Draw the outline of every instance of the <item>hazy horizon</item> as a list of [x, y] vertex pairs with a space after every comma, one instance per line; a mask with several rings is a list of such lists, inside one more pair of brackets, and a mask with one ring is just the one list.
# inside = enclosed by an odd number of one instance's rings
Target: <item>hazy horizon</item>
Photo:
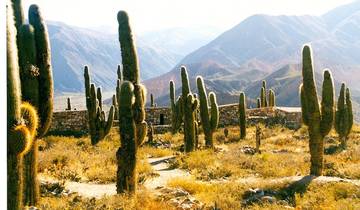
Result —
[[187, 0], [178, 1], [156, 0], [152, 1], [126, 0], [119, 2], [112, 2], [100, 3], [96, 1], [87, 1], [83, 0], [71, 1], [67, 0], [59, 1], [31, 0], [23, 2], [25, 15], [27, 15], [27, 8], [32, 4], [38, 4], [42, 10], [46, 20], [63, 22], [67, 24], [85, 28], [109, 28], [112, 32], [116, 30], [117, 24], [116, 15], [119, 10], [124, 10], [129, 13], [134, 29], [135, 33], [142, 33], [172, 28], [187, 27], [208, 27], [215, 28], [221, 31], [229, 29], [251, 15], [259, 14], [276, 15], [312, 15], [319, 16], [327, 12], [336, 7], [347, 4], [355, 0], [333, 0], [323, 1], [305, 0], [300, 2], [296, 2], [285, 0], [271, 0], [273, 1], [254, 0], [250, 2], [231, 0], [216, 0], [211, 2], [202, 0], [195, 1]]

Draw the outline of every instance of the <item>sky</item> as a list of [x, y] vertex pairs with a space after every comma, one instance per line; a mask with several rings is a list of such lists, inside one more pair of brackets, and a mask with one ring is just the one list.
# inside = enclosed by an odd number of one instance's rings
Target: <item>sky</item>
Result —
[[29, 5], [35, 3], [39, 5], [46, 20], [60, 21], [72, 25], [88, 28], [97, 28], [103, 26], [112, 27], [115, 31], [117, 26], [116, 15], [119, 10], [123, 10], [127, 11], [131, 19], [132, 26], [135, 32], [141, 33], [150, 31], [176, 27], [186, 27], [209, 26], [214, 27], [220, 30], [226, 30], [237, 24], [245, 18], [255, 14], [284, 15], [321, 15], [330, 10], [336, 7], [353, 1], [353, 0], [253, 0], [151, 0], [49, 0], [24, 0], [23, 3], [25, 13]]

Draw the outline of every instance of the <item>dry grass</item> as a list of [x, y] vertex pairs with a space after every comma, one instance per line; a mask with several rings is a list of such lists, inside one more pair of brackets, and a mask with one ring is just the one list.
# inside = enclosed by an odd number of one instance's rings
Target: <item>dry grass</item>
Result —
[[[39, 153], [39, 172], [60, 179], [76, 181], [88, 181], [102, 183], [115, 182], [116, 178], [116, 172], [117, 168], [115, 155], [118, 148], [120, 146], [116, 131], [112, 131], [110, 135], [100, 142], [95, 146], [92, 146], [88, 137], [81, 138], [65, 137], [59, 137], [51, 136], [47, 137], [40, 142], [42, 149]], [[147, 176], [151, 176], [153, 172], [151, 165], [146, 160], [149, 151], [153, 154], [167, 154], [168, 151], [159, 151], [155, 152], [145, 148], [144, 151], [140, 147], [138, 154], [138, 159], [137, 170], [139, 173], [139, 178], [143, 179]]]
[[77, 196], [61, 197], [45, 197], [41, 198], [39, 208], [45, 210], [62, 210], [66, 209], [77, 210], [89, 209], [104, 210], [122, 209], [131, 210], [160, 210], [158, 209], [167, 210], [174, 210], [173, 207], [163, 202], [155, 200], [149, 193], [145, 191], [142, 191], [133, 196], [122, 195], [108, 196], [101, 199], [94, 199], [82, 198]]

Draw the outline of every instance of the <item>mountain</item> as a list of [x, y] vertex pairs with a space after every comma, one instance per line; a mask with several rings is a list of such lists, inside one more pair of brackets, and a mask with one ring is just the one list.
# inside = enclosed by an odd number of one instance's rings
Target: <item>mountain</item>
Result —
[[[251, 16], [229, 30], [224, 32], [212, 41], [189, 54], [183, 59], [168, 73], [144, 82], [150, 92], [160, 98], [168, 93], [169, 80], [174, 79], [177, 86], [181, 85], [179, 81], [179, 65], [187, 65], [191, 80], [194, 80], [196, 75], [202, 75], [204, 79], [211, 81], [206, 84], [209, 89], [217, 90], [218, 98], [223, 99], [223, 95], [235, 95], [242, 91], [251, 91], [250, 81], [255, 81], [248, 78], [246, 72], [253, 72], [252, 76], [258, 80], [271, 76], [269, 82], [273, 77], [272, 73], [284, 71], [290, 75], [295, 74], [292, 65], [301, 63], [301, 50], [304, 43], [311, 43], [313, 48], [315, 69], [320, 74], [324, 68], [330, 68], [336, 81], [346, 81], [355, 94], [360, 90], [358, 82], [360, 75], [360, 0], [350, 4], [339, 7], [321, 16], [280, 16], [258, 15]], [[284, 100], [293, 93], [296, 98], [299, 78], [295, 77], [288, 80], [275, 81], [282, 85], [277, 92], [280, 96], [279, 101], [285, 103], [281, 105], [299, 105], [298, 99]], [[235, 96], [232, 102], [238, 101]], [[354, 94], [355, 98], [360, 96]]]
[[206, 44], [212, 40], [222, 32], [218, 29], [210, 26], [198, 26], [194, 27], [184, 27], [170, 28], [166, 29], [147, 32], [139, 36], [139, 39], [151, 44], [154, 46], [160, 47], [166, 49], [174, 54], [177, 54], [183, 57], [202, 46]]
[[[83, 71], [84, 65], [88, 65], [93, 80], [98, 86], [102, 86], [106, 91], [114, 88], [116, 83], [115, 79], [117, 66], [121, 61], [120, 48], [117, 35], [108, 34], [93, 30], [85, 29], [67, 25], [59, 22], [47, 22], [51, 46], [54, 83], [54, 88], [56, 93], [67, 92], [79, 92], [83, 90]], [[141, 71], [141, 79], [148, 79], [157, 76], [166, 72], [181, 59], [178, 55], [172, 53], [163, 48], [153, 46], [140, 40], [137, 43], [137, 47]]]

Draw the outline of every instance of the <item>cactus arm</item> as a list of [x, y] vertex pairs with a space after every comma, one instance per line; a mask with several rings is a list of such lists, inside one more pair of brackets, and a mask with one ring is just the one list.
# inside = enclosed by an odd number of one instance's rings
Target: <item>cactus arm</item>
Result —
[[219, 114], [218, 105], [216, 100], [216, 96], [215, 93], [211, 92], [209, 95], [211, 107], [211, 120], [210, 118], [211, 125], [211, 129], [213, 133], [216, 129], [217, 129], [219, 121]]
[[337, 108], [335, 119], [335, 128], [340, 137], [341, 138], [343, 138], [345, 136], [346, 128], [346, 107], [345, 102], [346, 104], [345, 97], [345, 92], [346, 90], [345, 83], [342, 83], [340, 91], [340, 94], [338, 99]]
[[104, 133], [107, 134], [109, 133], [113, 123], [114, 117], [114, 108], [115, 110], [114, 106], [111, 106], [110, 109], [108, 116], [108, 119], [107, 119]]
[[22, 103], [20, 107], [21, 111], [21, 115], [25, 122], [26, 126], [28, 129], [33, 139], [36, 135], [36, 131], [38, 126], [38, 121], [39, 121], [36, 110], [35, 109], [30, 103], [29, 103], [26, 102]]
[[102, 103], [102, 94], [101, 87], [98, 87], [97, 90], [97, 94], [96, 94], [98, 102], [99, 102], [99, 106], [101, 110], [103, 108]]
[[347, 133], [348, 136], [351, 131], [353, 124], [353, 113], [352, 102], [350, 94], [350, 92], [349, 88], [346, 88], [346, 105], [348, 113], [348, 129], [346, 133]]
[[34, 33], [35, 37], [36, 47], [37, 56], [36, 56], [40, 74], [38, 78], [39, 84], [39, 102], [38, 111], [40, 122], [40, 127], [38, 131], [38, 136], [41, 137], [46, 133], [50, 126], [52, 118], [53, 104], [53, 80], [52, 73], [51, 56], [50, 43], [47, 28], [45, 22], [42, 17], [41, 13], [37, 5], [31, 5], [29, 9], [29, 20], [30, 24], [34, 27]]
[[257, 108], [261, 108], [261, 99], [259, 98], [257, 98]]
[[206, 138], [209, 138], [211, 130], [211, 126], [209, 114], [209, 110], [207, 94], [204, 85], [203, 77], [199, 76], [196, 78], [198, 90], [200, 103], [200, 116], [201, 122], [205, 135]]
[[325, 70], [324, 73], [324, 79], [322, 89], [321, 113], [321, 115], [320, 129], [322, 136], [326, 136], [330, 131], [332, 127], [334, 119], [334, 89], [333, 80], [331, 74], [329, 70]]

